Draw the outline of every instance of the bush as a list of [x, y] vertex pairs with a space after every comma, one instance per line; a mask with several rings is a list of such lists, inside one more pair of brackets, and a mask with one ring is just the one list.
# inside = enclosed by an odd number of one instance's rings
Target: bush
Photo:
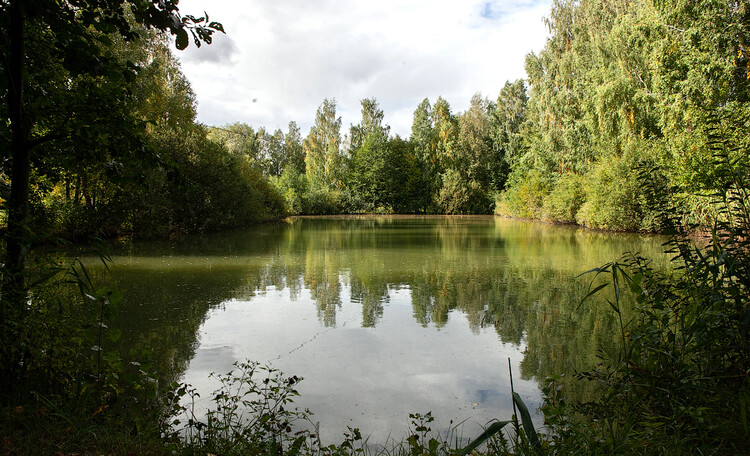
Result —
[[438, 197], [438, 203], [442, 211], [447, 214], [483, 214], [490, 213], [492, 209], [492, 199], [481, 187], [476, 181], [469, 180], [463, 176], [457, 170], [449, 169], [442, 175], [442, 185]]
[[541, 218], [543, 211], [544, 201], [549, 193], [550, 187], [549, 178], [537, 170], [531, 170], [523, 174], [513, 173], [510, 178], [508, 188], [505, 192], [501, 193], [495, 209], [496, 214], [514, 217], [529, 218]]
[[284, 202], [285, 213], [291, 215], [297, 215], [303, 213], [303, 198], [307, 190], [307, 179], [305, 175], [299, 172], [297, 168], [293, 166], [286, 166], [279, 177], [271, 177], [271, 184], [276, 188], [277, 192], [283, 196]]
[[[207, 140], [205, 132], [201, 129], [181, 134], [169, 131], [161, 131], [152, 136], [152, 147], [164, 152], [164, 163], [162, 167], [149, 174], [141, 193], [135, 193], [130, 201], [133, 209], [129, 221], [138, 234], [148, 236], [163, 231], [174, 233], [212, 231], [266, 221], [280, 217], [284, 214], [284, 198], [257, 167], [244, 156], [230, 154], [223, 145]], [[154, 224], [154, 219], [163, 225]]]
[[[123, 333], [111, 327], [121, 295], [114, 290], [95, 286], [82, 262], [57, 263], [47, 257], [37, 256], [26, 271], [31, 284], [27, 308], [6, 312], [0, 326], [0, 380], [3, 386], [0, 390], [0, 429], [4, 430], [0, 450], [3, 454], [110, 453], [151, 452], [161, 432], [161, 410], [157, 394], [157, 382], [149, 372], [147, 352], [121, 354], [116, 344]], [[108, 262], [107, 255], [97, 248], [87, 253], [97, 252], [103, 261]]]
[[303, 195], [302, 202], [302, 214], [328, 215], [332, 215], [344, 212], [346, 204], [344, 192], [322, 187], [307, 188], [309, 190]]
[[[656, 222], [646, 194], [644, 194], [640, 173], [648, 168], [649, 161], [642, 158], [638, 149], [631, 148], [620, 156], [616, 155], [601, 158], [592, 170], [584, 176], [585, 201], [576, 215], [576, 220], [579, 224], [590, 227], [620, 231], [650, 231], [654, 229]], [[657, 175], [650, 175], [647, 180], [657, 183], [661, 178]]]
[[583, 184], [583, 176], [571, 173], [563, 175], [556, 181], [552, 190], [544, 202], [542, 210], [543, 218], [553, 221], [568, 223], [575, 223], [577, 214], [584, 202], [585, 198], [585, 194]]
[[203, 128], [195, 127], [180, 131], [174, 131], [164, 128], [153, 130], [149, 136], [149, 148], [159, 154], [158, 162], [145, 160], [118, 167], [110, 172], [95, 167], [81, 171], [83, 178], [77, 177], [68, 182], [76, 191], [67, 188], [64, 179], [46, 192], [41, 209], [34, 212], [46, 217], [46, 224], [53, 234], [72, 239], [89, 238], [95, 235], [109, 237], [131, 233], [140, 237], [164, 237], [178, 233], [213, 231], [276, 219], [285, 214], [284, 197], [246, 156], [230, 154], [223, 145], [209, 141]]

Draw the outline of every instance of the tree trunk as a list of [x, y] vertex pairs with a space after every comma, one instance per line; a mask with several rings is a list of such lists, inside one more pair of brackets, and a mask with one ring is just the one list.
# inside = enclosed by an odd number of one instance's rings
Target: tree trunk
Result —
[[25, 20], [22, 8], [23, 0], [12, 0], [9, 7], [10, 17], [9, 31], [10, 45], [10, 57], [7, 71], [9, 87], [8, 98], [9, 114], [12, 132], [11, 143], [12, 166], [11, 175], [11, 193], [8, 205], [8, 230], [6, 236], [7, 259], [5, 265], [3, 298], [7, 298], [5, 305], [22, 306], [25, 299], [24, 270], [25, 245], [26, 241], [25, 227], [28, 211], [31, 141], [31, 126], [25, 112], [24, 101], [25, 31]]
[[89, 188], [89, 184], [88, 173], [84, 171], [83, 180], [83, 186], [82, 191], [84, 202], [85, 207], [91, 207], [91, 198]]
[[12, 159], [11, 176], [11, 192], [8, 204], [8, 216], [6, 238], [6, 258], [3, 270], [2, 297], [0, 304], [0, 341], [3, 345], [3, 370], [10, 375], [2, 380], [8, 380], [22, 368], [21, 361], [23, 354], [16, 351], [19, 344], [18, 337], [26, 307], [25, 262], [26, 247], [28, 242], [26, 227], [28, 211], [30, 170], [30, 158], [33, 146], [31, 139], [31, 122], [26, 115], [24, 105], [25, 29], [25, 19], [23, 9], [23, 0], [11, 0], [9, 6], [9, 59], [6, 71], [8, 79], [8, 104], [12, 135], [10, 147]]
[[80, 201], [80, 197], [82, 185], [82, 180], [80, 175], [77, 175], [76, 180], [76, 184], [74, 195], [74, 200], [73, 200], [75, 205], [79, 205]]

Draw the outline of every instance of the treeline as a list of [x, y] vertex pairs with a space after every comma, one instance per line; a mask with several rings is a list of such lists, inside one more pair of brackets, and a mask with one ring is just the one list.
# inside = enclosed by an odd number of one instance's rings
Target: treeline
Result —
[[[105, 57], [108, 67], [94, 72], [82, 70], [83, 56], [68, 56], [73, 62], [54, 63], [58, 55], [43, 51], [44, 44], [30, 39], [29, 66], [35, 82], [25, 94], [26, 102], [35, 117], [33, 132], [42, 139], [31, 158], [28, 225], [32, 232], [75, 238], [132, 234], [141, 237], [162, 237], [181, 233], [218, 230], [297, 214], [382, 213], [492, 213], [497, 193], [503, 188], [509, 168], [506, 158], [520, 144], [519, 128], [526, 99], [523, 82], [506, 85], [496, 103], [475, 94], [467, 112], [454, 114], [447, 100], [439, 97], [433, 105], [426, 99], [416, 108], [411, 138], [392, 136], [376, 99], [362, 99], [362, 120], [343, 134], [335, 100], [325, 100], [318, 109], [313, 126], [305, 137], [293, 120], [286, 131], [269, 131], [239, 123], [220, 127], [205, 127], [197, 122], [195, 96], [161, 33], [139, 28], [137, 38], [100, 35], [97, 52]], [[10, 168], [3, 168], [4, 202], [10, 200]], [[6, 150], [5, 163], [10, 163], [10, 150]], [[68, 66], [77, 65], [74, 73]]]
[[341, 118], [337, 116], [335, 100], [327, 99], [319, 106], [310, 133], [303, 139], [296, 122], [291, 122], [286, 133], [279, 130], [271, 133], [262, 128], [256, 131], [246, 123], [210, 128], [210, 137], [234, 153], [248, 157], [273, 183], [283, 197], [288, 214], [386, 213], [443, 213], [447, 214], [492, 213], [496, 194], [503, 188], [508, 172], [506, 158], [509, 149], [519, 146], [518, 128], [522, 106], [526, 102], [523, 82], [506, 85], [496, 103], [476, 94], [467, 112], [454, 114], [445, 98], [438, 98], [433, 106], [427, 98], [416, 109], [410, 139], [390, 135], [390, 127], [384, 123], [384, 114], [375, 98], [361, 100], [361, 121], [342, 133]]
[[[750, 12], [745, 2], [702, 2], [694, 3], [612, 0], [556, 1], [547, 20], [550, 36], [542, 52], [526, 56], [527, 81], [508, 82], [494, 102], [475, 94], [466, 112], [454, 114], [445, 99], [425, 100], [416, 108], [410, 138], [392, 137], [376, 99], [362, 99], [362, 120], [344, 133], [334, 100], [325, 100], [319, 108], [310, 134], [303, 140], [294, 122], [287, 133], [256, 131], [243, 123], [212, 130], [212, 136], [239, 154], [247, 155], [270, 177], [284, 197], [288, 214], [317, 214], [379, 212], [414, 213], [490, 213], [573, 223], [604, 229], [661, 231], [655, 209], [667, 203], [685, 213], [685, 224], [707, 224], [716, 216], [705, 198], [693, 197], [715, 192], [715, 165], [709, 148], [710, 138], [719, 135], [747, 144], [746, 126], [740, 121], [748, 111]], [[655, 200], [653, 194], [667, 195], [669, 201]], [[739, 153], [736, 160], [748, 160]]]
[[[32, 134], [40, 139], [30, 159], [29, 217], [25, 222], [31, 231], [71, 238], [133, 234], [143, 237], [163, 237], [178, 233], [216, 230], [278, 218], [284, 215], [283, 200], [247, 156], [235, 153], [209, 137], [208, 130], [196, 121], [196, 98], [162, 34], [145, 28], [136, 29], [130, 38], [88, 30], [94, 36], [80, 37], [85, 41], [98, 41], [87, 50], [94, 55], [71, 53], [62, 57], [44, 41], [56, 39], [50, 31], [32, 27], [27, 40], [27, 62], [30, 86], [24, 93], [27, 111], [33, 118]], [[2, 168], [4, 203], [10, 199], [10, 166]], [[3, 163], [10, 163], [10, 149], [3, 148]], [[9, 124], [3, 124], [3, 136], [10, 137]]]
[[[69, 55], [63, 64], [38, 41], [30, 40], [30, 63], [35, 82], [25, 96], [38, 117], [34, 121], [38, 136], [49, 139], [33, 157], [31, 210], [34, 224], [69, 237], [92, 234], [135, 233], [142, 236], [162, 236], [182, 232], [214, 230], [296, 214], [376, 213], [490, 213], [571, 223], [614, 230], [661, 231], [657, 209], [667, 204], [686, 214], [684, 223], [708, 224], [716, 215], [705, 199], [692, 197], [714, 193], [716, 169], [708, 145], [715, 135], [725, 135], [742, 146], [747, 144], [746, 126], [739, 121], [748, 111], [748, 9], [746, 4], [702, 1], [697, 4], [655, 3], [649, 0], [556, 1], [547, 20], [550, 36], [543, 51], [526, 56], [527, 81], [507, 82], [494, 101], [476, 94], [465, 112], [454, 113], [446, 99], [424, 100], [415, 108], [410, 138], [393, 137], [375, 98], [361, 100], [361, 121], [345, 130], [333, 99], [324, 99], [306, 136], [293, 121], [286, 130], [270, 131], [240, 123], [208, 128], [196, 123], [195, 97], [165, 43], [155, 32], [143, 33], [139, 40], [114, 39], [99, 48], [114, 64], [97, 72], [76, 70], [86, 59]], [[118, 65], [135, 67], [127, 79], [117, 72]]]

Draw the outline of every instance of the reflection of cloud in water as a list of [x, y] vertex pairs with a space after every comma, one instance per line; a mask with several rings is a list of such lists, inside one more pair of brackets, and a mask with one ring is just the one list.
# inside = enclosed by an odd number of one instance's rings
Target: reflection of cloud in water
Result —
[[237, 359], [231, 348], [223, 346], [217, 347], [205, 347], [201, 346], [196, 352], [195, 357], [191, 360], [190, 369], [192, 372], [209, 374], [212, 372], [222, 373], [230, 371], [233, 367], [233, 364]]
[[[584, 270], [617, 257], [624, 251], [660, 252], [660, 238], [610, 234], [488, 217], [350, 217], [321, 219], [300, 219], [153, 248], [144, 256], [137, 249], [115, 259], [126, 297], [122, 314], [127, 317], [123, 340], [137, 341], [174, 367], [160, 368], [176, 374], [193, 357], [184, 379], [200, 389], [204, 402], [216, 385], [205, 379], [209, 372], [226, 373], [234, 360], [269, 362], [287, 373], [304, 376], [297, 405], [313, 409], [329, 442], [338, 440], [346, 426], [358, 426], [376, 442], [393, 432], [404, 433], [410, 412], [432, 412], [439, 421], [431, 427], [445, 429], [450, 418], [483, 424], [492, 419], [506, 419], [512, 415], [507, 358], [512, 359], [515, 387], [533, 413], [538, 407], [540, 393], [536, 382], [551, 374], [579, 371], [595, 364], [597, 347], [606, 347], [617, 334], [615, 318], [602, 306], [577, 307], [588, 281], [572, 279]], [[585, 400], [593, 387], [588, 383], [568, 382], [565, 391]], [[465, 435], [477, 434], [467, 426]]]
[[[211, 312], [200, 331], [202, 344], [186, 375], [186, 379], [207, 397], [212, 385], [204, 380], [206, 373], [228, 371], [232, 361], [247, 359], [267, 362], [287, 373], [305, 377], [299, 386], [301, 397], [294, 400], [298, 408], [309, 408], [316, 413], [312, 421], [319, 421], [321, 434], [325, 442], [338, 441], [347, 426], [358, 427], [376, 443], [390, 437], [401, 438], [409, 419], [408, 414], [431, 412], [436, 418], [432, 429], [447, 432], [452, 424], [466, 420], [465, 433], [467, 437], [481, 432], [481, 426], [493, 419], [510, 417], [512, 413], [506, 358], [511, 357], [516, 370], [522, 358], [521, 347], [502, 343], [492, 327], [472, 334], [467, 320], [461, 313], [452, 313], [446, 324], [438, 330], [433, 326], [423, 327], [414, 320], [409, 289], [390, 290], [391, 301], [384, 305], [383, 317], [375, 328], [361, 327], [361, 306], [349, 302], [350, 287], [341, 286], [342, 305], [338, 312], [336, 329], [322, 326], [308, 292], [304, 291], [297, 301], [289, 300], [288, 290], [271, 290], [248, 301], [231, 300]], [[517, 387], [528, 392], [539, 392], [534, 382], [516, 379]], [[533, 402], [528, 405], [533, 411], [539, 405]], [[472, 402], [479, 402], [481, 406], [473, 407]]]

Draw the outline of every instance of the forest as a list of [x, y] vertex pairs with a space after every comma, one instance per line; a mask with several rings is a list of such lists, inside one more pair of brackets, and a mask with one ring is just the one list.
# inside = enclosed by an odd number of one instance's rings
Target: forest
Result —
[[[392, 135], [376, 98], [361, 100], [361, 122], [344, 129], [334, 97], [322, 101], [306, 136], [292, 119], [286, 132], [242, 123], [210, 127], [197, 122], [196, 98], [172, 50], [211, 44], [213, 34], [224, 32], [221, 23], [180, 12], [177, 0], [72, 0], [67, 2], [0, 0], [0, 92], [2, 96], [0, 206], [3, 246], [0, 368], [4, 429], [13, 428], [30, 402], [89, 421], [107, 409], [102, 398], [131, 389], [141, 391], [146, 369], [127, 379], [120, 359], [81, 353], [92, 336], [101, 338], [107, 307], [116, 301], [117, 291], [94, 288], [83, 269], [69, 268], [84, 299], [101, 304], [98, 314], [47, 318], [68, 298], [45, 289], [45, 282], [66, 269], [28, 254], [31, 248], [120, 237], [165, 238], [250, 225], [296, 215], [343, 214], [489, 214], [575, 224], [596, 229], [672, 234], [671, 248], [686, 274], [677, 279], [660, 276], [638, 257], [596, 270], [610, 275], [618, 300], [609, 303], [619, 315], [620, 287], [636, 292], [635, 302], [650, 309], [635, 319], [638, 326], [622, 331], [623, 352], [600, 371], [581, 376], [611, 386], [609, 401], [568, 408], [552, 388], [547, 406], [558, 432], [541, 444], [520, 430], [515, 451], [601, 452], [675, 453], [715, 448], [737, 451], [748, 434], [750, 356], [747, 241], [750, 153], [750, 5], [747, 1], [613, 0], [555, 0], [546, 22], [549, 34], [545, 48], [526, 57], [527, 79], [507, 82], [495, 99], [476, 93], [465, 112], [453, 112], [446, 98], [424, 99], [415, 109], [409, 138]], [[130, 434], [138, 451], [165, 455], [161, 417], [143, 414]], [[20, 441], [37, 438], [15, 427], [0, 447], [3, 454], [22, 454]], [[704, 251], [685, 241], [698, 232], [712, 233]], [[103, 426], [120, 426], [126, 418], [114, 413]], [[352, 441], [348, 444], [318, 454], [348, 454]], [[587, 429], [580, 416], [595, 417], [602, 424]], [[680, 387], [672, 385], [669, 371], [684, 375]], [[52, 426], [39, 432], [65, 434], [66, 427]], [[658, 440], [671, 433], [676, 440], [659, 448]], [[89, 319], [98, 319], [98, 334]]]
[[[162, 237], [187, 232], [210, 231], [297, 214], [381, 213], [490, 214], [549, 220], [611, 230], [661, 232], [653, 202], [639, 184], [639, 172], [668, 191], [670, 199], [687, 213], [685, 223], [710, 224], [711, 208], [695, 195], [709, 195], [715, 188], [707, 145], [711, 131], [718, 129], [744, 146], [748, 96], [747, 14], [745, 3], [671, 4], [608, 1], [603, 2], [557, 2], [546, 20], [550, 35], [545, 49], [526, 58], [527, 79], [507, 82], [494, 101], [476, 93], [465, 112], [453, 113], [447, 99], [424, 100], [415, 108], [410, 138], [393, 137], [376, 98], [361, 100], [361, 121], [346, 131], [336, 112], [336, 99], [324, 99], [306, 136], [292, 119], [286, 132], [241, 123], [207, 127], [196, 122], [196, 99], [162, 33], [142, 27], [136, 40], [101, 32], [51, 51], [46, 44], [50, 31], [30, 29], [27, 40], [29, 87], [23, 93], [37, 151], [32, 155], [28, 226], [66, 238], [129, 236]], [[3, 169], [4, 201], [10, 201], [11, 170]], [[100, 62], [93, 74], [86, 58]], [[75, 44], [88, 52], [71, 52]], [[10, 122], [2, 135], [11, 137]]]

